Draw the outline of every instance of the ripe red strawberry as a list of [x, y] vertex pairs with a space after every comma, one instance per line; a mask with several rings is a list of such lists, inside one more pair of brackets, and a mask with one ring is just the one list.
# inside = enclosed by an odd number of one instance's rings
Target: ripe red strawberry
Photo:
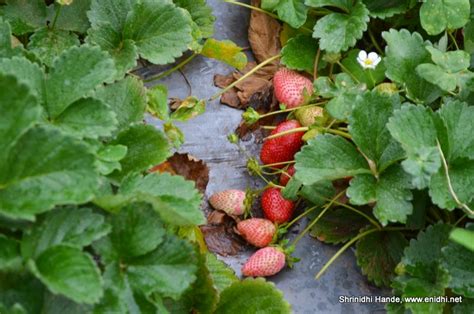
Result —
[[243, 214], [245, 211], [245, 207], [244, 202], [246, 195], [244, 191], [232, 189], [231, 190], [227, 190], [216, 193], [212, 195], [209, 199], [210, 204], [214, 209], [223, 211], [230, 215], [238, 216]]
[[286, 171], [280, 175], [279, 182], [281, 186], [286, 186], [289, 181], [293, 175], [294, 175], [296, 170], [295, 169], [294, 165], [290, 165]]
[[[306, 132], [297, 132], [270, 139], [266, 140], [263, 145], [260, 155], [261, 161], [265, 164], [270, 164], [284, 162], [293, 160], [295, 155], [300, 149], [303, 144], [302, 138]], [[295, 120], [287, 120], [277, 125], [277, 127], [270, 133], [273, 135], [286, 131], [301, 127], [300, 123]], [[277, 166], [275, 168], [281, 168], [285, 165]]]
[[280, 224], [289, 221], [293, 214], [295, 206], [294, 202], [286, 199], [281, 195], [281, 190], [278, 188], [268, 188], [262, 193], [261, 202], [262, 207], [265, 217], [271, 221]]
[[271, 243], [276, 232], [276, 228], [272, 222], [266, 219], [258, 218], [253, 218], [241, 221], [237, 225], [237, 229], [241, 236], [249, 243], [257, 247], [265, 247]]
[[274, 275], [282, 270], [285, 265], [286, 255], [279, 248], [273, 247], [265, 247], [255, 252], [247, 261], [242, 268], [242, 273], [244, 276], [261, 277], [265, 277]]
[[307, 78], [294, 71], [284, 68], [280, 68], [275, 74], [273, 80], [275, 96], [279, 102], [285, 104], [288, 108], [292, 108], [297, 107], [301, 105], [305, 102], [304, 93], [304, 89], [309, 96], [313, 93], [313, 85], [311, 81]]

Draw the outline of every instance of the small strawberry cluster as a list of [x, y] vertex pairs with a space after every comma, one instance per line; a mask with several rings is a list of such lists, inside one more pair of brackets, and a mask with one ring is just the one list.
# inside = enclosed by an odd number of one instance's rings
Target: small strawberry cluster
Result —
[[[247, 261], [242, 268], [243, 276], [261, 277], [272, 276], [279, 272], [287, 265], [291, 266], [294, 259], [290, 255], [292, 250], [291, 246], [285, 249], [284, 244], [276, 245], [279, 235], [284, 234], [293, 216], [296, 206], [295, 202], [285, 199], [282, 194], [282, 188], [286, 186], [295, 172], [293, 162], [295, 154], [300, 150], [304, 143], [304, 137], [308, 130], [307, 126], [314, 124], [316, 118], [323, 116], [323, 110], [319, 107], [298, 108], [307, 101], [308, 97], [313, 93], [313, 86], [311, 81], [305, 77], [293, 71], [282, 68], [275, 75], [273, 80], [275, 95], [285, 109], [294, 110], [296, 119], [288, 119], [278, 124], [264, 142], [260, 154], [260, 159], [264, 166], [279, 173], [279, 184], [269, 183], [261, 195], [261, 206], [265, 218], [251, 218], [238, 221], [236, 231], [250, 244], [259, 248]], [[213, 208], [226, 212], [230, 216], [236, 217], [248, 214], [251, 204], [252, 194], [239, 190], [227, 190], [213, 194], [209, 200]], [[250, 160], [248, 169], [254, 174], [262, 175], [261, 167], [256, 160]], [[247, 112], [247, 117], [251, 120], [258, 119], [258, 112]]]

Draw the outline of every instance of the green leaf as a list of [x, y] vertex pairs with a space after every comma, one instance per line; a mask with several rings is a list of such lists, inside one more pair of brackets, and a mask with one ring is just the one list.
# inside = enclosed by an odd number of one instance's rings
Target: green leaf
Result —
[[432, 175], [437, 172], [441, 165], [441, 161], [437, 147], [437, 133], [432, 111], [428, 108], [422, 106], [404, 105], [401, 109], [396, 112], [387, 125], [393, 138], [399, 142], [407, 153], [407, 160], [401, 163], [405, 170], [413, 176], [412, 184], [419, 189], [421, 189], [429, 185]]
[[384, 19], [391, 17], [397, 14], [401, 14], [407, 12], [413, 5], [411, 0], [392, 0], [388, 1], [370, 0], [363, 0], [363, 2], [367, 8], [370, 12], [370, 16], [372, 17]]
[[[473, 298], [474, 296], [474, 268], [471, 261], [474, 259], [474, 251], [468, 249], [463, 246], [453, 242], [449, 242], [447, 246], [442, 249], [442, 253], [443, 257], [442, 262], [443, 267], [446, 269], [450, 276], [449, 286], [453, 291], [454, 293], [462, 295], [466, 297]], [[467, 228], [472, 232], [473, 230], [472, 226]]]
[[19, 248], [19, 244], [16, 240], [9, 238], [2, 234], [0, 234], [0, 271], [5, 271], [17, 269], [21, 265], [22, 261]]
[[55, 118], [59, 116], [69, 105], [78, 100], [106, 81], [112, 79], [115, 73], [113, 62], [107, 54], [96, 47], [83, 46], [79, 47], [74, 47], [69, 49], [56, 59], [46, 81], [46, 87], [48, 91], [46, 98], [46, 107], [50, 117]]
[[95, 171], [94, 156], [85, 144], [50, 127], [36, 127], [31, 129], [17, 141], [16, 145], [12, 148], [9, 155], [4, 164], [0, 163], [1, 172], [0, 179], [0, 212], [9, 217], [33, 220], [35, 215], [52, 209], [55, 205], [84, 203], [92, 199], [98, 185], [98, 178]]
[[112, 216], [110, 221], [113, 228], [110, 237], [113, 245], [121, 257], [134, 257], [146, 254], [154, 250], [163, 240], [165, 233], [164, 227], [158, 214], [154, 211], [149, 206], [141, 204], [133, 204], [128, 206], [123, 207], [118, 214]]
[[389, 79], [400, 84], [406, 89], [408, 98], [416, 102], [422, 102], [431, 103], [440, 96], [441, 92], [439, 88], [420, 77], [414, 69], [420, 64], [425, 63], [429, 63], [431, 59], [429, 54], [425, 47], [422, 36], [416, 32], [411, 34], [407, 30], [403, 29], [399, 31], [392, 29], [390, 31], [381, 33], [387, 43], [386, 52], [386, 56], [384, 62], [387, 69], [386, 74]]
[[227, 40], [219, 41], [211, 38], [206, 40], [200, 52], [200, 54], [206, 57], [215, 59], [226, 63], [240, 70], [244, 69], [247, 64], [247, 58], [241, 47], [237, 46], [234, 42]]
[[396, 266], [400, 261], [403, 255], [403, 250], [409, 244], [401, 232], [375, 232], [364, 237], [357, 242], [355, 254], [357, 259], [357, 263], [361, 269], [363, 274], [367, 276], [369, 280], [373, 282], [378, 286], [389, 286], [395, 274], [394, 271]]
[[75, 34], [67, 31], [59, 30], [52, 30], [49, 28], [41, 28], [32, 35], [28, 44], [28, 49], [36, 55], [43, 63], [49, 67], [52, 66], [56, 58], [60, 56], [64, 51], [74, 46], [80, 46], [79, 37]]
[[128, 261], [127, 273], [132, 287], [148, 295], [153, 292], [159, 293], [161, 295], [167, 297], [177, 298], [196, 280], [197, 262], [194, 249], [189, 243], [174, 236], [168, 235], [162, 243], [152, 252], [146, 255], [135, 258]]
[[101, 101], [91, 98], [84, 98], [75, 102], [66, 109], [55, 119], [54, 124], [56, 125], [66, 132], [75, 136], [96, 139], [109, 136], [116, 130], [118, 122], [114, 111], [113, 111]]
[[201, 202], [201, 197], [194, 186], [194, 182], [186, 181], [182, 176], [174, 176], [167, 174], [150, 174], [144, 177], [138, 176], [131, 176], [124, 180], [119, 193], [125, 196], [133, 197], [137, 197], [141, 200], [149, 201], [160, 214], [160, 215], [165, 222], [175, 225], [198, 225], [206, 223], [204, 217], [199, 207]]
[[35, 260], [29, 260], [28, 265], [33, 274], [45, 284], [51, 292], [61, 294], [79, 303], [93, 304], [99, 301], [103, 294], [102, 287], [102, 279], [100, 275], [100, 271], [91, 257], [87, 254], [76, 248], [63, 245], [58, 245], [50, 248], [45, 251]]
[[301, 197], [310, 202], [314, 206], [321, 206], [327, 203], [327, 199], [332, 199], [335, 195], [335, 190], [333, 185], [331, 181], [327, 180], [325, 181], [321, 181], [317, 183], [310, 185], [305, 185], [301, 188], [300, 193]]
[[334, 244], [338, 244], [347, 242], [358, 234], [360, 230], [368, 225], [367, 219], [360, 215], [344, 208], [336, 208], [326, 213], [311, 229], [310, 235], [325, 243]]
[[454, 91], [457, 86], [461, 86], [466, 77], [472, 76], [472, 73], [466, 73], [466, 71], [469, 67], [470, 63], [470, 56], [467, 52], [459, 50], [457, 51], [442, 52], [432, 47], [425, 47], [431, 54], [433, 62], [437, 65], [426, 63], [418, 65], [416, 69], [417, 73], [426, 80], [446, 91]]
[[143, 121], [146, 108], [146, 90], [141, 80], [130, 76], [116, 83], [101, 87], [96, 90], [94, 97], [100, 99], [111, 109], [115, 112], [118, 122], [118, 129], [122, 130], [129, 127], [130, 124]]
[[[39, 120], [42, 112], [41, 107], [36, 99], [30, 92], [27, 86], [20, 84], [15, 77], [0, 74], [0, 105], [0, 112], [3, 112], [0, 116], [0, 147], [3, 147], [0, 151], [0, 195], [2, 192], [2, 184], [6, 180], [5, 175], [9, 152], [21, 136]], [[2, 72], [5, 67], [4, 61], [0, 61], [0, 68]]]
[[288, 68], [307, 72], [312, 73], [314, 69], [314, 64], [315, 58], [317, 51], [317, 41], [310, 36], [302, 34], [299, 34], [289, 40], [283, 48], [281, 52], [282, 56], [280, 62]]
[[[185, 12], [175, 6], [167, 1], [161, 1], [145, 0], [135, 4], [133, 9], [127, 17], [127, 22], [124, 29], [124, 38], [133, 40], [137, 46], [140, 56], [149, 61], [156, 64], [165, 64], [173, 62], [177, 57], [181, 56], [193, 39], [191, 35], [191, 26]], [[154, 23], [150, 21], [160, 21]]]
[[128, 14], [132, 9], [136, 1], [126, 0], [92, 0], [91, 9], [88, 14], [91, 24], [86, 41], [92, 43], [99, 45], [103, 49], [109, 52], [114, 60], [117, 71], [116, 78], [119, 79], [123, 78], [124, 74], [136, 66], [139, 55], [135, 44], [132, 40], [124, 39], [123, 34]]
[[444, 224], [430, 225], [426, 230], [419, 233], [416, 239], [410, 240], [410, 245], [406, 248], [401, 262], [408, 273], [414, 276], [427, 279], [435, 278], [438, 273], [438, 269], [442, 254], [442, 249], [448, 242], [449, 234], [451, 227]]
[[185, 99], [181, 102], [179, 106], [170, 116], [171, 120], [182, 121], [187, 121], [205, 112], [206, 100], [200, 100], [197, 98], [192, 96]]
[[168, 142], [162, 132], [158, 130], [153, 126], [149, 125], [138, 124], [130, 127], [122, 131], [112, 143], [114, 145], [122, 145], [127, 147], [128, 151], [126, 157], [121, 160], [122, 171], [118, 173], [116, 171], [115, 175], [119, 177], [123, 177], [132, 172], [138, 172], [146, 170], [153, 166], [161, 163], [167, 159], [170, 155]]
[[38, 28], [46, 26], [47, 14], [47, 8], [44, 1], [40, 0], [8, 0], [3, 12], [5, 19], [9, 21], [12, 27], [13, 34], [22, 35], [34, 31]]
[[168, 94], [168, 88], [164, 85], [156, 85], [151, 88], [147, 89], [148, 107], [148, 111], [150, 111], [152, 115], [163, 121], [167, 121], [169, 118]]
[[294, 28], [300, 28], [306, 21], [308, 9], [305, 5], [303, 0], [263, 0], [261, 4], [261, 8], [265, 10], [277, 12], [279, 19], [287, 23]]
[[[440, 271], [439, 275], [434, 281], [417, 278], [405, 277], [397, 277], [393, 285], [397, 285], [403, 291], [402, 296], [404, 298], [423, 297], [436, 297], [444, 295], [445, 288], [448, 277], [446, 273]], [[441, 302], [408, 302], [404, 304], [409, 313], [433, 313], [442, 314], [445, 304]]]
[[384, 226], [391, 222], [399, 222], [406, 223], [407, 217], [413, 212], [413, 207], [411, 202], [412, 198], [412, 194], [410, 190], [409, 180], [409, 176], [404, 172], [400, 166], [394, 165], [389, 168], [382, 174], [378, 180], [374, 177], [370, 175], [358, 175], [351, 180], [350, 185], [347, 191], [351, 203], [357, 205], [363, 205], [375, 202], [374, 215]]
[[474, 300], [472, 299], [463, 298], [463, 302], [458, 304], [454, 305], [453, 310], [453, 314], [461, 314], [470, 313], [474, 312]]
[[173, 146], [175, 149], [179, 149], [184, 143], [185, 139], [185, 135], [184, 134], [177, 126], [172, 123], [168, 122], [163, 125], [163, 128], [166, 135], [169, 141]]
[[56, 295], [48, 291], [45, 295], [45, 299], [43, 309], [42, 308], [43, 313], [52, 314], [62, 314], [66, 312], [69, 314], [79, 314], [90, 313], [92, 306], [85, 304], [80, 304], [76, 303], [69, 299], [60, 295]]
[[126, 146], [120, 145], [108, 145], [101, 148], [97, 153], [98, 158], [97, 163], [98, 168], [101, 174], [107, 175], [111, 173], [116, 170], [121, 171], [121, 166], [120, 162], [126, 155], [128, 150]]
[[318, 20], [314, 28], [313, 37], [320, 39], [319, 43], [320, 49], [330, 52], [340, 52], [354, 46], [359, 39], [362, 38], [363, 34], [367, 28], [367, 24], [370, 20], [368, 11], [363, 3], [358, 1], [347, 13], [331, 13]]
[[327, 6], [337, 8], [344, 11], [349, 11], [353, 6], [353, 1], [347, 0], [305, 0], [305, 4], [312, 7], [322, 7]]
[[460, 228], [456, 228], [451, 232], [450, 237], [450, 239], [455, 242], [459, 244], [472, 251], [474, 251], [474, 232], [464, 229]]
[[208, 4], [207, 6], [206, 0], [172, 0], [177, 6], [187, 10], [190, 14], [194, 22], [198, 27], [200, 31], [203, 38], [207, 38], [211, 37], [214, 33], [214, 24], [216, 19], [212, 13], [212, 9]]
[[214, 254], [210, 253], [206, 253], [206, 266], [209, 270], [214, 285], [218, 292], [221, 293], [227, 288], [234, 283], [239, 281], [238, 277], [235, 274], [234, 270], [228, 266], [223, 262], [217, 258]]
[[350, 73], [360, 82], [366, 84], [368, 89], [372, 88], [379, 83], [383, 82], [385, 79], [385, 73], [386, 69], [383, 63], [381, 63], [374, 69], [365, 69], [358, 63], [357, 58], [360, 51], [359, 49], [351, 49], [347, 54], [347, 55], [341, 62]]
[[110, 232], [110, 225], [106, 223], [104, 218], [101, 214], [95, 213], [90, 208], [61, 208], [48, 213], [41, 223], [34, 225], [24, 233], [21, 245], [21, 252], [24, 259], [36, 258], [44, 251], [53, 246], [60, 244], [66, 244], [80, 249], [103, 237]]
[[[55, 27], [64, 30], [82, 33], [86, 32], [90, 26], [89, 20], [87, 14], [90, 9], [91, 5], [91, 0], [81, 0], [77, 1], [74, 1], [69, 5], [61, 7], [60, 13], [56, 21]], [[53, 21], [56, 14], [56, 11], [60, 5], [56, 3], [48, 7], [49, 15], [49, 20]]]
[[339, 73], [335, 75], [334, 83], [327, 77], [320, 77], [315, 80], [314, 87], [318, 94], [325, 98], [332, 98], [326, 106], [326, 109], [331, 116], [339, 120], [347, 120], [352, 111], [357, 95], [364, 91], [367, 88], [362, 84], [357, 85], [349, 75], [345, 73]]
[[273, 283], [267, 282], [262, 278], [252, 279], [251, 277], [244, 280], [233, 284], [222, 292], [220, 298], [216, 312], [216, 314], [237, 313], [245, 314], [258, 313], [282, 313], [280, 314], [291, 313], [290, 306], [284, 299], [282, 292], [277, 289]]
[[198, 263], [197, 279], [180, 299], [180, 300], [169, 305], [168, 308], [171, 313], [179, 313], [179, 309], [188, 313], [191, 311], [202, 313], [213, 313], [216, 307], [219, 295], [217, 290], [214, 285], [213, 278], [206, 264], [206, 254], [199, 254]]
[[327, 134], [319, 136], [312, 140], [307, 145], [302, 148], [301, 152], [296, 155], [296, 173], [295, 177], [306, 185], [310, 185], [317, 182], [327, 180], [333, 180], [365, 173], [370, 173], [367, 163], [363, 157], [358, 152], [355, 146], [341, 137]]
[[452, 30], [463, 27], [469, 20], [470, 14], [470, 0], [431, 0], [423, 3], [420, 9], [420, 19], [422, 27], [426, 30], [429, 35], [438, 35], [446, 29]]
[[[37, 97], [40, 104], [44, 98], [44, 74], [42, 69], [35, 63], [30, 62], [29, 60], [23, 57], [13, 57], [8, 59], [6, 58], [0, 60], [0, 72], [6, 74], [16, 77], [19, 82], [28, 86], [31, 94]], [[31, 104], [33, 111], [34, 111], [35, 104]]]
[[284, 198], [289, 200], [296, 201], [298, 200], [298, 193], [301, 187], [302, 187], [302, 183], [295, 178], [292, 177], [286, 185], [285, 188], [281, 190], [281, 194]]
[[[463, 203], [470, 203], [474, 196], [474, 160], [459, 159], [454, 162], [450, 162], [448, 166], [450, 179], [452, 187], [458, 198]], [[451, 195], [444, 167], [441, 167], [438, 172], [434, 174], [431, 180], [429, 192], [433, 202], [440, 207], [445, 209], [452, 210], [458, 206], [456, 202]]]
[[449, 160], [455, 160], [459, 158], [465, 158], [474, 159], [474, 137], [471, 135], [474, 134], [474, 126], [472, 122], [474, 118], [474, 107], [468, 106], [466, 103], [455, 100], [453, 100], [446, 103], [439, 109], [437, 113], [443, 121], [446, 128], [449, 151], [444, 151], [445, 157]]
[[18, 55], [22, 55], [22, 49], [23, 48], [19, 47], [14, 48], [12, 44], [12, 35], [11, 31], [10, 24], [3, 20], [1, 16], [1, 10], [0, 12], [0, 57], [3, 58], [7, 58]]
[[349, 132], [354, 142], [362, 153], [369, 159], [376, 164], [378, 171], [381, 172], [390, 165], [404, 157], [404, 153], [400, 146], [394, 141], [387, 128], [386, 125], [393, 112], [400, 107], [400, 100], [398, 95], [390, 96], [373, 91], [374, 92], [367, 92], [357, 97], [351, 116], [349, 118]]
[[26, 311], [26, 313], [41, 313], [44, 302], [45, 286], [28, 272], [22, 271], [24, 272], [0, 272], [0, 311], [2, 303], [6, 307], [14, 308], [23, 307]]

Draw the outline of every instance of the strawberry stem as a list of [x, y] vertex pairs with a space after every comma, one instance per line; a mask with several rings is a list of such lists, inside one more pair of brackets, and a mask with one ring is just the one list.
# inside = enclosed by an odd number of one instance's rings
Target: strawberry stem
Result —
[[308, 214], [315, 210], [318, 206], [314, 206], [308, 209], [284, 226], [285, 229], [288, 229], [299, 220], [304, 217]]
[[307, 226], [293, 241], [292, 246], [296, 246], [296, 245], [311, 228], [316, 224], [331, 207], [337, 199], [342, 196], [345, 192], [345, 190], [343, 190], [335, 196], [330, 202], [324, 205], [323, 209], [319, 215], [309, 224]]
[[458, 206], [459, 207], [463, 209], [466, 213], [470, 215], [474, 215], [474, 211], [467, 205], [466, 204], [461, 202], [458, 197], [454, 190], [452, 185], [451, 180], [449, 173], [449, 168], [443, 152], [440, 143], [438, 139], [437, 140], [437, 145], [443, 165], [445, 172], [446, 177], [449, 191], [452, 197]]
[[[345, 208], [350, 210], [360, 215], [365, 218], [378, 229], [381, 230], [382, 228], [378, 222], [366, 214], [359, 210], [349, 205], [336, 201], [334, 201], [334, 204]], [[325, 199], [329, 201], [331, 200], [327, 199]]]
[[330, 129], [323, 128], [322, 131], [328, 133], [338, 135], [344, 137], [348, 139], [352, 139], [351, 135], [349, 133], [342, 131], [338, 130]]
[[191, 61], [198, 55], [197, 53], [193, 53], [193, 54], [172, 68], [156, 76], [151, 77], [143, 80], [143, 82], [148, 83], [157, 80], [159, 80], [167, 76], [180, 69], [190, 62]]
[[296, 162], [295, 160], [291, 160], [293, 161], [289, 161], [274, 163], [263, 165], [259, 166], [262, 168], [271, 168], [277, 166], [292, 164]]
[[274, 56], [273, 56], [254, 67], [254, 68], [244, 75], [239, 79], [228, 86], [211, 97], [209, 100], [214, 100], [234, 87], [241, 82], [245, 80], [249, 77], [268, 64], [280, 58], [282, 56], [279, 54]]
[[322, 275], [337, 258], [343, 253], [354, 243], [360, 239], [372, 233], [379, 231], [399, 231], [410, 230], [409, 228], [399, 227], [390, 227], [392, 228], [388, 228], [382, 229], [380, 230], [375, 228], [373, 229], [368, 230], [359, 234], [348, 242], [335, 254], [331, 257], [331, 258], [323, 267], [314, 278], [319, 279]]
[[309, 128], [307, 127], [298, 127], [300, 128], [296, 128], [285, 131], [269, 136], [265, 138], [264, 139], [264, 140], [268, 140], [284, 136], [290, 134], [301, 132], [305, 132], [309, 130]]
[[315, 59], [314, 65], [313, 76], [314, 80], [316, 80], [317, 79], [319, 63], [320, 59], [321, 52], [320, 48], [318, 48], [317, 53]]
[[224, 0], [223, 2], [240, 6], [253, 10], [266, 14], [271, 17], [275, 19], [278, 19], [278, 16], [272, 13], [257, 7], [244, 3], [236, 1], [228, 0]]
[[355, 77], [353, 73], [349, 70], [339, 61], [337, 61], [337, 63], [345, 73], [349, 74], [354, 80], [356, 82], [360, 84], [360, 81], [356, 78], [358, 77]]

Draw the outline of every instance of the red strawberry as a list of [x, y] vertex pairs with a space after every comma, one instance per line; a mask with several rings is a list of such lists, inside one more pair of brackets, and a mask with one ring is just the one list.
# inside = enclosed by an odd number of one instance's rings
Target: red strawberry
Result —
[[273, 78], [274, 90], [275, 95], [279, 102], [285, 104], [288, 108], [292, 108], [297, 107], [301, 105], [305, 102], [304, 93], [304, 89], [310, 96], [313, 92], [313, 85], [311, 81], [307, 78], [294, 71], [284, 68], [280, 68], [276, 73]]
[[281, 194], [281, 190], [278, 188], [268, 188], [262, 193], [261, 202], [262, 207], [265, 217], [271, 221], [275, 223], [281, 223], [288, 222], [292, 216], [294, 211], [295, 205], [292, 201], [285, 199]]
[[294, 175], [296, 170], [295, 169], [294, 165], [290, 165], [287, 170], [280, 175], [279, 182], [281, 186], [286, 186], [289, 181], [293, 175]]
[[232, 190], [227, 190], [216, 193], [212, 195], [209, 199], [210, 204], [214, 209], [223, 211], [230, 215], [236, 216], [241, 215], [245, 212], [245, 207], [244, 202], [246, 195], [245, 191], [230, 189]]
[[286, 255], [279, 249], [275, 247], [267, 247], [258, 250], [249, 258], [242, 268], [242, 273], [244, 276], [261, 277], [271, 276], [281, 271], [285, 265]]
[[[303, 144], [302, 138], [306, 132], [297, 132], [270, 139], [266, 140], [263, 145], [260, 155], [261, 161], [265, 164], [270, 164], [284, 162], [293, 160], [295, 155], [300, 149]], [[301, 127], [300, 123], [295, 120], [287, 120], [277, 125], [277, 127], [270, 133], [273, 135], [286, 131]], [[275, 168], [281, 168], [285, 165], [277, 166]]]
[[252, 218], [246, 220], [240, 221], [237, 225], [237, 229], [241, 236], [249, 243], [257, 247], [265, 247], [271, 243], [275, 234], [276, 230], [274, 224], [270, 221], [266, 219], [258, 218]]

